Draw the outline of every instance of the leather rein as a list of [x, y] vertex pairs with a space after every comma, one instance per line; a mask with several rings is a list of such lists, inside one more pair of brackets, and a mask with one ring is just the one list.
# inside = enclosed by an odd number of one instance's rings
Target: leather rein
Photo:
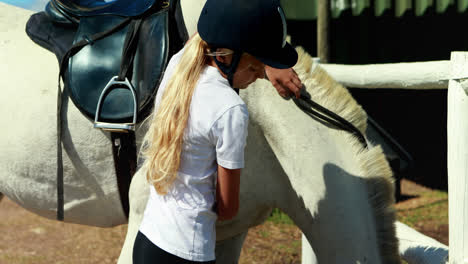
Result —
[[308, 115], [314, 119], [318, 119], [318, 121], [325, 125], [328, 125], [337, 129], [343, 130], [348, 132], [353, 135], [357, 138], [364, 148], [367, 148], [368, 146], [367, 142], [364, 136], [359, 129], [358, 129], [351, 123], [345, 119], [333, 112], [313, 101], [311, 99], [310, 95], [303, 88], [301, 91], [301, 95], [299, 99], [293, 97], [293, 100], [297, 107], [301, 109], [304, 113]]

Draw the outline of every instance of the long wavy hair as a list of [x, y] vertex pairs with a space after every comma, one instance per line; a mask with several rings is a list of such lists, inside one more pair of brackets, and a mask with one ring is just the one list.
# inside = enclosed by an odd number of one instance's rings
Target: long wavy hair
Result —
[[179, 63], [175, 68], [170, 80], [168, 82], [158, 108], [154, 110], [152, 114], [149, 118], [150, 122], [149, 130], [144, 137], [141, 152], [143, 156], [144, 160], [143, 166], [147, 172], [146, 176], [149, 183], [153, 184], [158, 193], [164, 195], [166, 194], [176, 178], [180, 163], [181, 148], [183, 143], [183, 138], [188, 119], [192, 96], [201, 73], [207, 64], [208, 44], [202, 40], [200, 36], [196, 34], [189, 41], [186, 45], [184, 53], [181, 58]]

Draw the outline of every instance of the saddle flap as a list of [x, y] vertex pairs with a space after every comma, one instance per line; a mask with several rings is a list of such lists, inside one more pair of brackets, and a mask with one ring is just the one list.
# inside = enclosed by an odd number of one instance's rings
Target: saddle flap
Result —
[[[41, 46], [55, 53], [59, 63], [64, 83], [67, 94], [82, 113], [94, 121], [98, 101], [103, 89], [112, 77], [118, 75], [122, 62], [122, 51], [126, 36], [131, 24], [122, 23], [132, 19], [114, 15], [103, 15], [91, 17], [80, 17], [78, 23], [69, 23], [66, 17], [61, 17], [61, 10], [51, 5], [59, 1], [53, 0], [48, 5], [50, 10], [32, 15], [26, 26], [26, 32], [31, 39]], [[132, 18], [143, 19], [137, 35], [139, 40], [134, 51], [134, 56], [126, 75], [131, 81], [137, 95], [138, 106], [137, 108], [138, 118], [137, 122], [141, 121], [149, 114], [164, 70], [170, 55], [180, 50], [188, 38], [182, 15], [179, 0], [170, 0], [169, 8], [155, 9], [145, 13], [144, 17]], [[134, 104], [131, 92], [127, 89], [115, 89], [110, 95], [103, 100], [100, 116], [100, 122], [119, 123], [128, 123], [132, 122]], [[104, 36], [87, 42], [80, 50], [69, 57], [69, 52], [73, 49], [72, 45], [94, 34]], [[106, 30], [116, 28], [107, 34], [103, 34]]]
[[134, 17], [142, 14], [154, 6], [157, 0], [51, 0], [63, 12], [75, 17], [87, 17], [108, 15], [112, 15], [124, 17]]
[[[80, 111], [94, 120], [99, 98], [110, 79], [119, 74], [122, 58], [122, 53], [125, 37], [129, 26], [82, 48], [79, 52], [69, 59], [68, 70], [66, 74], [65, 86], [69, 90], [71, 98]], [[136, 91], [138, 104], [138, 112], [143, 111], [154, 96], [160, 81], [162, 73], [165, 68], [168, 58], [168, 14], [165, 10], [149, 16], [142, 24], [139, 34], [140, 38], [133, 65], [133, 72], [131, 82]], [[100, 120], [107, 122], [131, 122], [134, 115], [133, 94], [127, 89], [115, 89], [103, 100], [100, 111]], [[116, 16], [101, 16], [95, 17], [82, 18], [75, 38], [75, 42], [82, 40], [95, 33], [104, 31], [121, 22], [123, 18]], [[139, 113], [139, 117], [145, 117]]]

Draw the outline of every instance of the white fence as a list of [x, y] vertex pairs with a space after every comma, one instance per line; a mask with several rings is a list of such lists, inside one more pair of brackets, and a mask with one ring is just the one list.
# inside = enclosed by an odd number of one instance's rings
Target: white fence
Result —
[[[325, 64], [320, 65], [337, 81], [348, 87], [361, 88], [424, 89], [448, 89], [448, 107], [447, 138], [448, 165], [449, 213], [449, 264], [468, 264], [468, 52], [452, 52], [450, 61], [442, 61], [364, 65], [347, 65]], [[316, 263], [315, 257], [305, 238], [303, 236], [303, 251], [302, 264]], [[416, 263], [434, 263], [435, 256], [429, 254], [436, 251], [424, 250], [419, 252], [420, 256], [413, 256], [421, 261]], [[414, 239], [420, 239], [421, 243], [430, 242], [421, 246], [428, 248], [428, 246], [439, 247], [416, 231]], [[446, 258], [443, 249], [440, 254], [440, 259]], [[405, 254], [400, 246], [400, 254]], [[444, 263], [439, 259], [437, 263]]]
[[450, 264], [468, 264], [468, 258], [468, 178], [468, 98], [467, 94], [468, 64], [468, 52], [452, 52], [451, 57], [451, 76], [448, 89], [448, 120], [447, 124], [448, 150], [448, 174], [449, 196], [449, 248], [450, 252], [449, 261]]
[[432, 61], [428, 62], [395, 63], [383, 64], [355, 65], [320, 64], [333, 78], [348, 87], [359, 88], [373, 88], [408, 89], [446, 89], [448, 85], [448, 81], [450, 74], [450, 61]]

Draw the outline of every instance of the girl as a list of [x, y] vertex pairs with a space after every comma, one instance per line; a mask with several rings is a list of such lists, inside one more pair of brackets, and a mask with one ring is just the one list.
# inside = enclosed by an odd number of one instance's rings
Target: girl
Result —
[[143, 144], [144, 163], [142, 167], [147, 173], [147, 178], [150, 183], [150, 195], [141, 225], [134, 245], [133, 264], [154, 263], [215, 263], [215, 222], [233, 218], [237, 213], [239, 206], [240, 169], [244, 166], [244, 148], [246, 141], [248, 122], [248, 112], [245, 104], [233, 88], [244, 89], [258, 78], [265, 78], [265, 65], [280, 69], [293, 67], [297, 60], [297, 53], [286, 41], [286, 22], [278, 0], [208, 0], [201, 13], [198, 24], [198, 33], [193, 36], [182, 50], [171, 58], [160, 86], [151, 123]]

